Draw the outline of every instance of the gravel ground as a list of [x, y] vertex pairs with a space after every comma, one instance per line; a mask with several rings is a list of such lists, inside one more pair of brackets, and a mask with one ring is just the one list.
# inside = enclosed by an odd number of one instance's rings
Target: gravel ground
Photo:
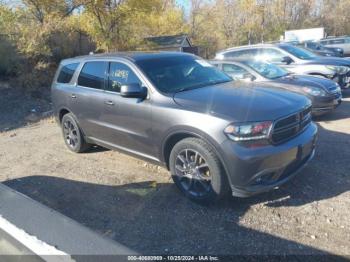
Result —
[[[142, 161], [120, 153], [96, 147], [88, 153], [76, 154], [70, 152], [66, 149], [57, 124], [50, 118], [25, 126], [25, 113], [11, 115], [11, 108], [17, 107], [18, 100], [4, 102], [0, 101], [0, 130], [4, 130], [0, 135], [0, 179], [5, 184], [52, 208], [98, 232], [144, 254], [245, 254], [254, 255], [323, 254], [350, 255], [350, 163], [350, 89], [343, 103], [336, 111], [327, 116], [317, 119], [320, 131], [317, 152], [315, 158], [296, 178], [277, 190], [250, 198], [242, 199], [230, 197], [212, 206], [202, 206], [194, 203], [183, 197], [173, 184], [167, 171]], [[0, 100], [4, 97], [0, 93]]]

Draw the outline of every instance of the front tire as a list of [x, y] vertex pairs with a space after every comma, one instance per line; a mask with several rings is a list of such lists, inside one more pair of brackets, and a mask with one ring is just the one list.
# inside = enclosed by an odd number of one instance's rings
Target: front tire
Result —
[[70, 150], [76, 153], [81, 153], [89, 149], [91, 145], [87, 143], [86, 142], [83, 134], [77, 122], [71, 113], [67, 113], [69, 114], [64, 115], [62, 119], [61, 124], [63, 135], [65, 143], [69, 150]]
[[225, 196], [230, 190], [226, 175], [221, 163], [212, 147], [207, 143], [201, 139], [197, 138], [186, 138], [177, 143], [172, 150], [170, 156], [169, 165], [173, 180], [177, 187], [190, 199], [199, 202], [213, 202], [218, 200]]

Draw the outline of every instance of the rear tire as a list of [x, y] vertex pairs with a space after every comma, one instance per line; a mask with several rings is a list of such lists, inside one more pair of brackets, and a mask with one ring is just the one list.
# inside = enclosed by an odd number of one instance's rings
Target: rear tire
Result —
[[90, 144], [86, 143], [84, 136], [77, 122], [71, 113], [67, 113], [69, 114], [64, 115], [62, 119], [61, 124], [63, 136], [65, 143], [69, 150], [70, 150], [76, 153], [80, 153], [84, 152], [90, 148], [91, 146]]
[[197, 202], [205, 203], [217, 201], [227, 195], [230, 189], [224, 169], [217, 155], [211, 146], [200, 138], [186, 138], [177, 143], [173, 148], [170, 155], [169, 165], [173, 180], [176, 185], [185, 196]]

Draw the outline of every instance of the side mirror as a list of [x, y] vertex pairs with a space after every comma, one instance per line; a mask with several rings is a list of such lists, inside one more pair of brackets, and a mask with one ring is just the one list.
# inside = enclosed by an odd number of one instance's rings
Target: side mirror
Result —
[[293, 61], [294, 63], [293, 59], [288, 56], [284, 56], [286, 57], [283, 57], [281, 62], [284, 63], [286, 63], [288, 65], [292, 63]]
[[120, 93], [122, 97], [129, 98], [145, 98], [147, 95], [147, 89], [143, 87], [138, 83], [131, 83], [133, 84], [122, 85], [121, 88]]
[[256, 77], [253, 75], [249, 73], [244, 73], [242, 79], [244, 80], [248, 80], [252, 81], [256, 80]]

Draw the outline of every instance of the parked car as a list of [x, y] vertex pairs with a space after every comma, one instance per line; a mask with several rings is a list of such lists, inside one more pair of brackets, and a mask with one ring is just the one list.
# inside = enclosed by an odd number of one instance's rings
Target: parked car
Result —
[[273, 189], [284, 183], [296, 174], [314, 156], [317, 133], [317, 127], [311, 120], [311, 102], [307, 97], [290, 92], [263, 87], [255, 83], [244, 83], [232, 80], [229, 76], [199, 57], [190, 54], [165, 52], [154, 53], [127, 53], [84, 56], [61, 61], [52, 85], [52, 98], [55, 115], [62, 129], [64, 141], [69, 149], [74, 152], [84, 152], [93, 144], [112, 149], [117, 149], [167, 167], [170, 171], [175, 184], [188, 197], [197, 201], [212, 201], [222, 197], [231, 190], [233, 195], [242, 197]]
[[328, 57], [320, 57], [304, 49], [285, 43], [281, 43], [277, 44], [262, 44], [254, 45], [232, 48], [218, 52], [215, 59], [235, 59], [239, 58], [246, 59], [253, 59], [257, 58], [263, 60], [273, 63], [282, 67], [293, 73], [300, 74], [307, 74], [325, 77], [337, 82], [341, 88], [348, 88], [350, 84], [350, 61], [344, 58]]
[[325, 46], [328, 47], [333, 47], [342, 48], [344, 52], [344, 56], [350, 56], [350, 36], [343, 36], [339, 37], [332, 37], [321, 39], [319, 42]]
[[297, 46], [304, 48], [318, 55], [322, 56], [339, 57], [343, 57], [344, 55], [344, 51], [342, 48], [336, 47], [327, 47], [319, 43], [311, 41], [305, 41], [307, 42], [299, 43], [298, 42]]
[[321, 115], [329, 112], [335, 109], [342, 102], [342, 95], [341, 90], [338, 84], [328, 79], [307, 75], [297, 75], [291, 74], [286, 70], [271, 63], [255, 60], [242, 60], [236, 61], [224, 60], [226, 61], [216, 60], [210, 62], [232, 77], [233, 79], [247, 81], [253, 81], [272, 88], [279, 88], [305, 95], [312, 101], [312, 114], [315, 116]]

